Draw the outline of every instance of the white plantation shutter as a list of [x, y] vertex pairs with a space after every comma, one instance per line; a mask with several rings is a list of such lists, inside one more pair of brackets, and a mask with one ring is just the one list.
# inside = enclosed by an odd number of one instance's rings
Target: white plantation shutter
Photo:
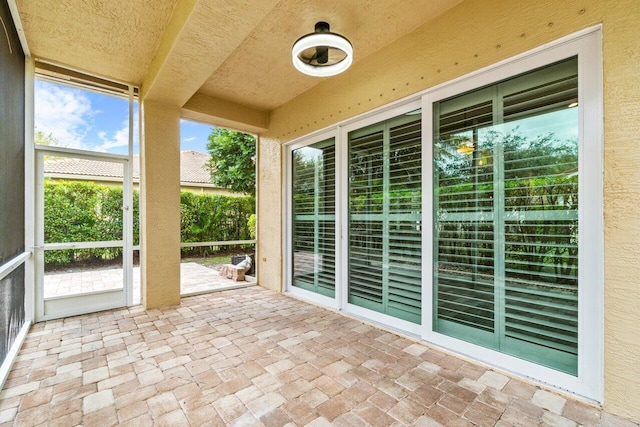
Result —
[[523, 358], [573, 375], [577, 375], [578, 303], [578, 113], [570, 105], [578, 100], [577, 60], [573, 58], [494, 85], [434, 104], [434, 245], [434, 328], [439, 332]]
[[421, 322], [421, 144], [421, 115], [412, 113], [349, 133], [349, 229], [348, 302], [415, 323]]

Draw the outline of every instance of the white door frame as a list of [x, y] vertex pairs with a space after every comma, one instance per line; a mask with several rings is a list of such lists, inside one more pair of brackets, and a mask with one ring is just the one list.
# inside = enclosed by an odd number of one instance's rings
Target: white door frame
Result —
[[[603, 285], [603, 210], [602, 117], [601, 36], [600, 27], [594, 27], [504, 62], [477, 73], [443, 85], [426, 93], [423, 99], [423, 186], [425, 193], [433, 189], [432, 140], [433, 135], [432, 108], [434, 102], [464, 93], [573, 56], [578, 56], [579, 126], [579, 223], [580, 237], [579, 241], [578, 346], [578, 375], [574, 376], [523, 359], [444, 335], [433, 330], [433, 306], [434, 302], [432, 277], [433, 263], [433, 248], [431, 244], [423, 245], [423, 318], [422, 339], [458, 353], [516, 374], [526, 376], [598, 402], [603, 401], [603, 344], [604, 340]], [[423, 209], [423, 223], [433, 225], [432, 198], [427, 197]]]
[[[35, 146], [36, 219], [34, 255], [35, 261], [35, 318], [36, 322], [133, 305], [133, 210], [132, 197], [133, 191], [130, 160], [129, 156], [91, 152], [57, 147], [41, 146]], [[44, 159], [45, 155], [52, 155], [80, 159], [111, 162], [121, 164], [123, 168], [123, 240], [96, 242], [44, 243]], [[99, 291], [44, 299], [44, 254], [46, 250], [101, 248], [108, 247], [123, 247], [123, 285], [121, 289]]]

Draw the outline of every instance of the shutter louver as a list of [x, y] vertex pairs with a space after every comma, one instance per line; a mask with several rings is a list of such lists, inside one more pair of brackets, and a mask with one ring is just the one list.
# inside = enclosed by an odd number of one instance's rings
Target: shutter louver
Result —
[[434, 236], [437, 240], [438, 253], [437, 272], [437, 308], [439, 318], [457, 324], [473, 327], [491, 334], [495, 332], [494, 282], [493, 187], [493, 174], [479, 165], [477, 146], [470, 159], [465, 156], [458, 159], [458, 146], [467, 144], [474, 139], [474, 129], [492, 124], [493, 108], [491, 99], [482, 101], [450, 111], [442, 111], [440, 118], [440, 143], [436, 147], [436, 154], [448, 159], [452, 158], [451, 171], [438, 177], [439, 181], [437, 210], [438, 232]]
[[350, 140], [350, 171], [349, 204], [350, 219], [349, 228], [349, 301], [355, 304], [378, 311], [383, 311], [383, 288], [382, 284], [383, 248], [382, 240], [383, 226], [382, 208], [383, 188], [383, 133], [381, 129]]
[[388, 314], [417, 323], [421, 323], [421, 311], [422, 225], [421, 219], [422, 214], [421, 133], [421, 119], [392, 127], [389, 131], [389, 204], [388, 247], [389, 281]]

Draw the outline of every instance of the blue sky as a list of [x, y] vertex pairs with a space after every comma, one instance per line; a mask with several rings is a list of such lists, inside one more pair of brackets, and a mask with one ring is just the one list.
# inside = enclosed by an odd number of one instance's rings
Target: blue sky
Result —
[[181, 120], [181, 150], [192, 150], [200, 152], [207, 153], [207, 149], [208, 137], [213, 129], [212, 125], [185, 120]]
[[[70, 148], [121, 154], [126, 154], [128, 147], [128, 99], [102, 94], [37, 79], [35, 85], [35, 122], [36, 130], [52, 136], [57, 140], [59, 146]], [[213, 126], [184, 120], [181, 120], [181, 150], [192, 150], [206, 153], [207, 138]], [[134, 153], [139, 153], [138, 136], [138, 106], [136, 101], [134, 105]]]

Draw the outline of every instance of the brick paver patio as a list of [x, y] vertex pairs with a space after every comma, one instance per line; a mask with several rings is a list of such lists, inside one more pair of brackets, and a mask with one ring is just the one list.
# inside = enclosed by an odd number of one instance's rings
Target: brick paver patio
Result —
[[[46, 273], [44, 277], [44, 294], [45, 298], [65, 296], [81, 293], [87, 293], [105, 290], [122, 288], [123, 278], [123, 268], [106, 268], [104, 269], [89, 269], [81, 271]], [[184, 262], [180, 264], [181, 278], [181, 295], [190, 295], [241, 286], [255, 282], [255, 277], [246, 276], [246, 282], [237, 282], [222, 276], [215, 270], [194, 262]], [[136, 306], [141, 300], [140, 275], [139, 267], [133, 267], [133, 302]]]
[[35, 324], [29, 334], [0, 396], [0, 425], [114, 426], [223, 426], [303, 426], [376, 426], [567, 425], [631, 426], [635, 425], [584, 403], [494, 371], [398, 335], [345, 316], [256, 286], [184, 298], [180, 306], [145, 311], [141, 306]]

